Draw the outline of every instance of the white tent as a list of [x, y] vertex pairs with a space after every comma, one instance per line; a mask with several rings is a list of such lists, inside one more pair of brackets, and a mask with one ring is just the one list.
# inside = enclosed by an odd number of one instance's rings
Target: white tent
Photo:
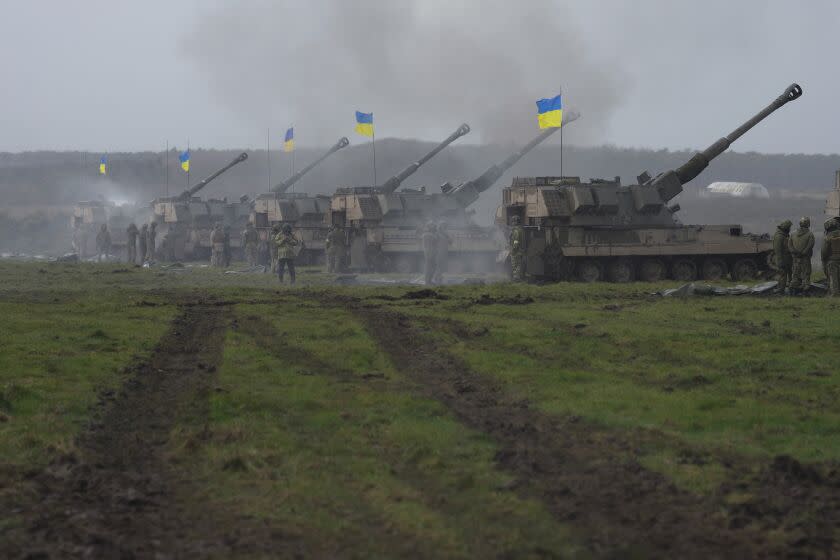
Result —
[[706, 196], [728, 196], [740, 198], [755, 198], [766, 199], [770, 198], [768, 190], [762, 185], [758, 183], [732, 182], [714, 182], [706, 187], [702, 194]]

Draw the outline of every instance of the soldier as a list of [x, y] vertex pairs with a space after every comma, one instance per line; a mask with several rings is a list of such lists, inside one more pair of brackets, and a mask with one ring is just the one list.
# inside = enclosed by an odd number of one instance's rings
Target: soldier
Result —
[[301, 243], [294, 234], [290, 224], [285, 224], [281, 232], [275, 238], [275, 244], [277, 248], [277, 270], [280, 283], [283, 283], [284, 271], [287, 265], [288, 266], [291, 286], [295, 284], [296, 278], [295, 266], [294, 261]]
[[789, 220], [785, 220], [778, 225], [773, 238], [773, 243], [774, 257], [778, 284], [776, 290], [777, 293], [784, 294], [790, 280], [792, 263], [792, 257], [788, 246], [789, 240], [789, 233], [793, 223]]
[[211, 266], [218, 267], [222, 267], [224, 264], [224, 232], [221, 223], [216, 223], [211, 233]]
[[141, 228], [138, 240], [139, 250], [139, 255], [141, 260], [141, 264], [146, 261], [147, 250], [148, 228], [148, 224], [143, 224]]
[[810, 231], [810, 219], [807, 217], [802, 217], [799, 222], [799, 229], [789, 238], [788, 243], [789, 249], [793, 259], [792, 270], [792, 278], [790, 288], [792, 294], [797, 294], [807, 290], [810, 285], [811, 269], [811, 259], [815, 242], [814, 234]]
[[448, 265], [448, 257], [449, 249], [453, 242], [452, 238], [448, 233], [448, 224], [445, 222], [440, 222], [437, 227], [435, 273], [434, 282], [439, 285], [442, 281], [442, 275], [446, 272]]
[[136, 225], [132, 221], [126, 229], [127, 257], [127, 263], [136, 264], [136, 244], [139, 231]]
[[832, 297], [840, 297], [840, 218], [833, 218], [825, 221], [825, 235], [821, 249], [821, 258], [828, 283], [829, 289], [829, 295]]
[[223, 259], [224, 267], [229, 267], [231, 262], [231, 254], [230, 231], [230, 226], [226, 224], [223, 228], [223, 242], [224, 246], [223, 251]]
[[252, 223], [248, 222], [245, 229], [242, 233], [242, 238], [247, 262], [249, 267], [253, 267], [257, 266], [259, 238], [258, 234]]
[[281, 227], [279, 224], [275, 224], [272, 229], [270, 240], [270, 244], [269, 251], [270, 249], [271, 267], [271, 273], [273, 274], [277, 272], [277, 256], [278, 250], [275, 240], [281, 233]]
[[156, 246], [156, 222], [152, 222], [149, 227], [147, 233], [146, 252], [146, 260], [150, 262], [154, 260], [155, 256]]
[[339, 271], [342, 265], [341, 261], [345, 251], [345, 234], [343, 228], [335, 224], [331, 226], [326, 238], [325, 246], [327, 257], [327, 272], [334, 273]]
[[98, 262], [101, 262], [103, 256], [107, 259], [111, 249], [111, 237], [106, 224], [103, 224], [100, 229], [96, 237], [97, 255]]
[[421, 239], [424, 256], [424, 266], [425, 284], [430, 285], [434, 283], [435, 275], [435, 268], [437, 256], [437, 238], [436, 225], [432, 222], [428, 222], [425, 228], [425, 232], [422, 234]]
[[514, 216], [511, 220], [512, 227], [509, 237], [509, 242], [511, 265], [511, 277], [514, 282], [520, 282], [525, 280], [525, 233], [518, 216]]

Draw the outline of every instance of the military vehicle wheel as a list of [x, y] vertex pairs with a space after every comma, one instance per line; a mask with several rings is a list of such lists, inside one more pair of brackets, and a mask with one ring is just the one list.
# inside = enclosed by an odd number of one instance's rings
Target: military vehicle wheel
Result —
[[603, 275], [603, 268], [600, 262], [593, 260], [584, 260], [577, 264], [576, 271], [577, 278], [581, 281], [588, 283], [596, 282], [602, 279]]
[[758, 268], [756, 262], [752, 259], [747, 258], [736, 261], [732, 268], [731, 272], [733, 280], [739, 281], [755, 279], [758, 274]]
[[721, 279], [727, 275], [727, 268], [726, 264], [722, 259], [716, 258], [705, 259], [702, 267], [703, 279], [707, 280], [716, 281]]
[[643, 281], [650, 282], [655, 282], [663, 280], [666, 274], [666, 267], [664, 263], [661, 259], [648, 259], [643, 261], [640, 270], [640, 277]]
[[634, 271], [632, 262], [628, 259], [617, 259], [609, 264], [608, 271], [608, 275], [611, 282], [620, 283], [627, 283], [633, 281]]
[[672, 266], [672, 277], [676, 280], [687, 282], [695, 280], [697, 276], [697, 266], [692, 260], [686, 259], [677, 259]]

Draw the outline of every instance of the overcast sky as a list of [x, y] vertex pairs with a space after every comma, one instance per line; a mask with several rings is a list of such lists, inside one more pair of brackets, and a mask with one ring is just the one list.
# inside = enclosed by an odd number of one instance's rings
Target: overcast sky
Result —
[[267, 127], [272, 128], [273, 144], [279, 148], [285, 126], [295, 123], [299, 143], [325, 145], [346, 134], [353, 141], [353, 109], [374, 111], [377, 135], [434, 139], [446, 136], [464, 119], [474, 127], [469, 142], [519, 142], [537, 132], [534, 100], [563, 90], [565, 106], [580, 109], [584, 117], [565, 132], [569, 142], [672, 149], [704, 147], [748, 118], [796, 80], [805, 90], [803, 97], [775, 114], [733, 146], [739, 151], [840, 153], [840, 64], [840, 2], [627, 0], [623, 1], [381, 0], [221, 1], [1, 0], [0, 38], [4, 71], [0, 97], [0, 151], [84, 149], [94, 151], [157, 150], [169, 143], [215, 148], [264, 147]]

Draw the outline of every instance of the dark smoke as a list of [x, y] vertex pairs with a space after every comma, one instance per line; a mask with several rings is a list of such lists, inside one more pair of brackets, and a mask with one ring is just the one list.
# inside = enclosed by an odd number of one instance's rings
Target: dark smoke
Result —
[[475, 128], [469, 142], [519, 142], [536, 134], [535, 100], [563, 89], [567, 107], [577, 108], [585, 117], [575, 124], [576, 142], [602, 141], [601, 134], [620, 98], [626, 77], [613, 65], [591, 57], [568, 9], [562, 2], [546, 0], [515, 2], [508, 0], [401, 0], [313, 0], [306, 2], [238, 2], [220, 6], [202, 16], [193, 31], [183, 40], [183, 49], [206, 74], [211, 92], [257, 128], [295, 122], [301, 143], [324, 144], [352, 131], [354, 109], [374, 112], [379, 136], [441, 138], [463, 120]]

